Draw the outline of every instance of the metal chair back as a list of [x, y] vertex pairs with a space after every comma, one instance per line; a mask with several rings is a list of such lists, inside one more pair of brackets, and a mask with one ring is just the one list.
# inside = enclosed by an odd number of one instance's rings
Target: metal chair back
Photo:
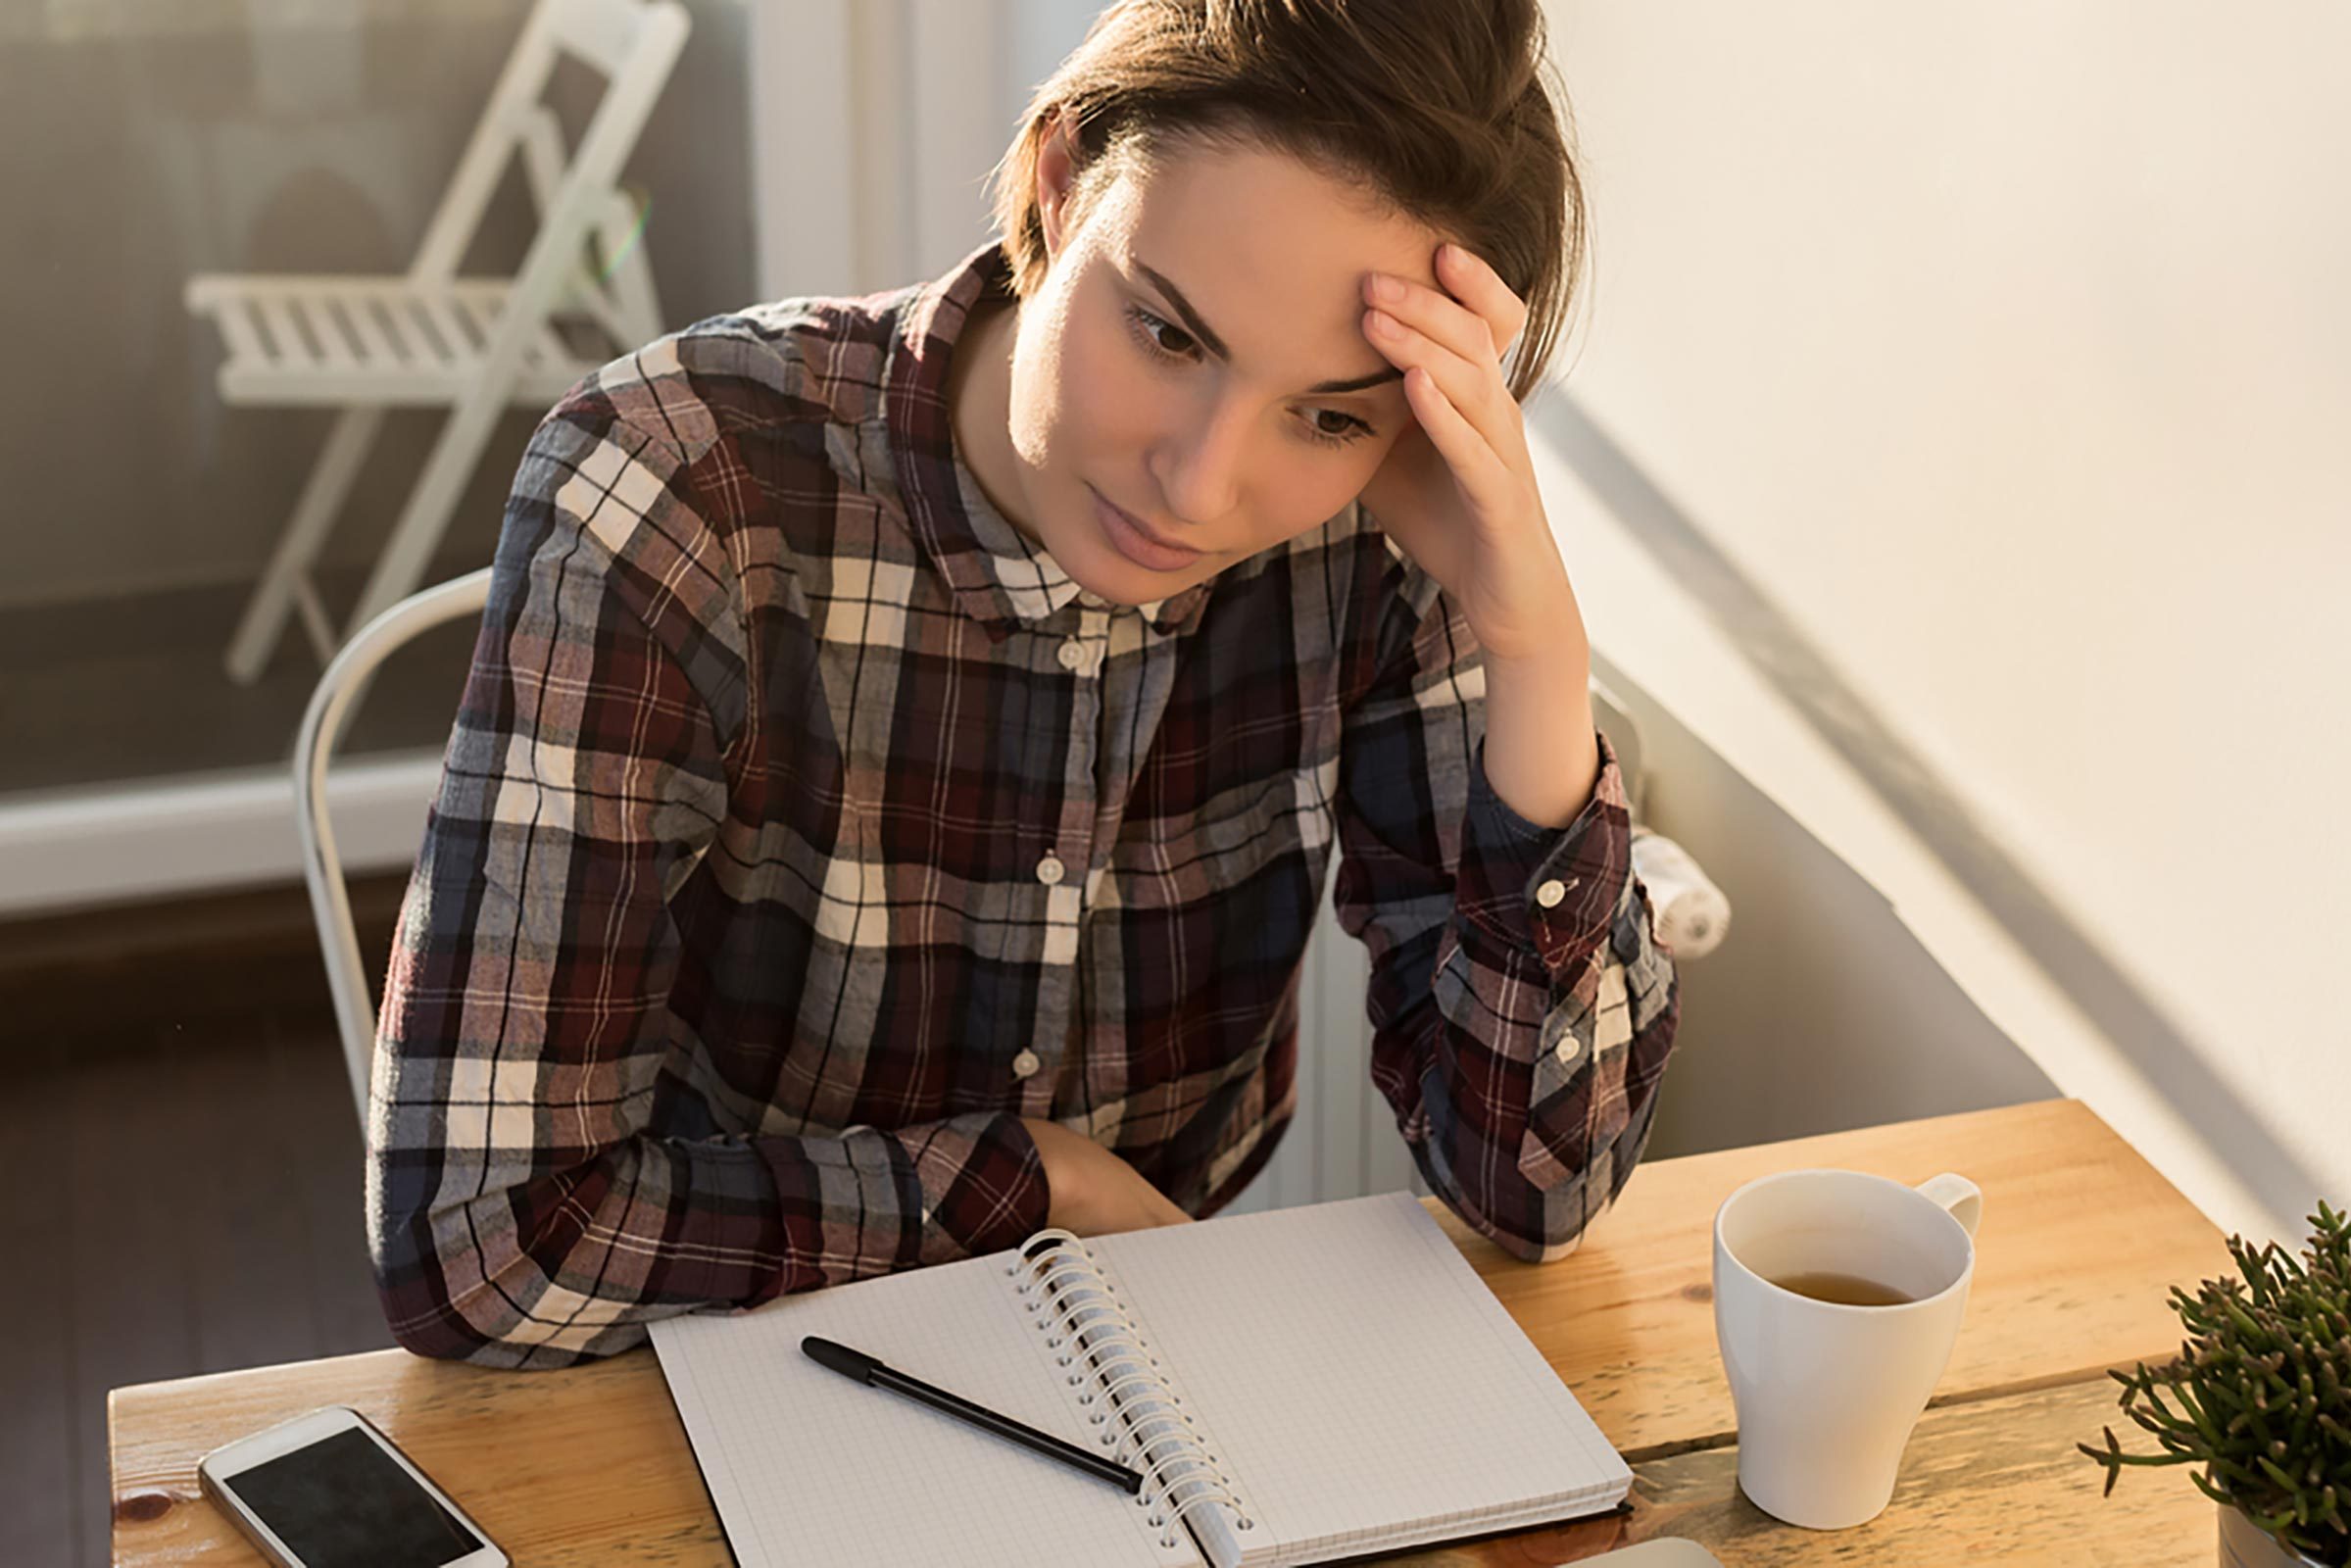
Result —
[[349, 897], [326, 808], [328, 772], [334, 749], [371, 675], [393, 653], [435, 626], [481, 613], [487, 602], [492, 568], [484, 568], [403, 599], [362, 627], [335, 654], [315, 690], [299, 728], [293, 760], [294, 805], [305, 874], [357, 1111], [365, 1126], [375, 1028], [375, 1007], [360, 951]]

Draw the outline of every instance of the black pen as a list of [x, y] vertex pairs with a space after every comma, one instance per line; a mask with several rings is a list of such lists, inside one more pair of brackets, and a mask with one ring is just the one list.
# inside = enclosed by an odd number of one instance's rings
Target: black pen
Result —
[[888, 1389], [1117, 1486], [1127, 1494], [1139, 1494], [1145, 1479], [1140, 1473], [895, 1370], [869, 1355], [826, 1339], [810, 1336], [803, 1338], [802, 1350], [820, 1364], [858, 1383]]

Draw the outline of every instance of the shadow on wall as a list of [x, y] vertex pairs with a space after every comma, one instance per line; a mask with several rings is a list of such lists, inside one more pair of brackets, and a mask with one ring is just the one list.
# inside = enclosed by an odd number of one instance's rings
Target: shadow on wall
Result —
[[[1608, 668], [1601, 677], [1636, 707], [1665, 791], [1648, 808], [1659, 829], [1684, 843], [1730, 896], [1739, 923], [1720, 953], [1690, 967], [1691, 1007], [1731, 1009], [1714, 1028], [1737, 1037], [1679, 1065], [1686, 1078], [1667, 1099], [1686, 1101], [1684, 1116], [1702, 1116], [1717, 1102], [1759, 1136], [1781, 1136], [1779, 1117], [1802, 1118], [1794, 1102], [1822, 1096], [1838, 1108], [1785, 1135], [1841, 1126], [1846, 1096], [1866, 1101], [1893, 1069], [1929, 1082], [1955, 1071], [1946, 1091], [2026, 1100], [2054, 1092], [2046, 1079], [1983, 1016], [1898, 922], [1860, 917], [1855, 899], [1886, 903], [1845, 867], [1846, 887], [1811, 858], [1837, 858]], [[1798, 626], [1765, 595], [1561, 388], [1530, 407], [1530, 421], [1629, 533], [1699, 604], [1742, 656], [1879, 797], [2257, 1197], [2278, 1214], [2305, 1213], [2321, 1184], [2237, 1091], [2218, 1076], [2177, 1025], [1975, 818], [1964, 801], [1850, 686]], [[1836, 964], [1804, 966], [1797, 935], [1769, 930], [1791, 918], [1836, 935]], [[1916, 956], [1916, 969], [1905, 973], [1894, 955], [1866, 933], [1896, 929]], [[1688, 1083], [1720, 1062], [1719, 1075], [1741, 1091]], [[1956, 1004], [1977, 1017], [1978, 1030], [1959, 1030], [1948, 1015]], [[1982, 1064], [1960, 1067], [1944, 1059], [1958, 1054]], [[1793, 961], [1787, 974], [1750, 972]], [[1758, 1114], [1773, 1120], [1770, 1130], [1752, 1130]], [[1774, 1004], [1794, 1008], [1784, 1027]]]
[[1604, 659], [1594, 655], [1598, 675], [1636, 714], [1644, 748], [1643, 820], [1687, 848], [1731, 901], [1735, 923], [1716, 952], [1679, 966], [1684, 1008], [1648, 1154], [1661, 1157], [2051, 1098], [2058, 1088], [1979, 1007], [1922, 945], [1876, 888]]

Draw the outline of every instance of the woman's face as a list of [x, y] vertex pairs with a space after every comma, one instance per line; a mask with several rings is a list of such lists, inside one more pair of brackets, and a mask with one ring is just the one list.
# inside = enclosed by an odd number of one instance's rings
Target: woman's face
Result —
[[[1074, 231], [1063, 222], [1070, 169], [1064, 146], [1049, 143], [1038, 172], [1050, 271], [1011, 326], [1004, 448], [989, 456], [996, 475], [974, 466], [985, 489], [1080, 585], [1116, 604], [1160, 600], [1327, 521], [1362, 490], [1411, 417], [1396, 371], [1362, 332], [1364, 275], [1377, 270], [1434, 286], [1434, 253], [1443, 236], [1396, 217], [1375, 217], [1345, 188], [1280, 153], [1186, 151], [1148, 173], [1128, 172], [1103, 191]], [[1104, 514], [1102, 500], [1141, 521], [1142, 533]]]

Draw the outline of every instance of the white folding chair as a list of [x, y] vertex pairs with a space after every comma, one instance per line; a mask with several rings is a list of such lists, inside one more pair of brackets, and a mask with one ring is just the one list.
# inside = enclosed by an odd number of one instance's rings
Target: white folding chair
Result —
[[[416, 586], [502, 410], [513, 403], [544, 409], [602, 363], [659, 336], [663, 330], [640, 230], [643, 212], [616, 181], [690, 29], [678, 0], [538, 0], [408, 273], [399, 276], [197, 275], [185, 287], [187, 309], [217, 321], [228, 350], [217, 381], [224, 402], [253, 406], [343, 407], [230, 644], [225, 666], [239, 684], [255, 680], [296, 612], [323, 661], [339, 642], [309, 573], [391, 406], [448, 407], [450, 416], [346, 625], [358, 628]], [[519, 153], [539, 219], [538, 231], [512, 279], [456, 275], [511, 158]], [[541, 99], [562, 52], [576, 56], [605, 74], [608, 86], [567, 165], [559, 118]], [[610, 341], [606, 352], [577, 354], [555, 329], [559, 319], [589, 323]]]
[[492, 570], [486, 567], [416, 594], [389, 609], [357, 631], [332, 658], [312, 697], [299, 729], [293, 760], [295, 813], [306, 878], [356, 1105], [365, 1124], [375, 1025], [375, 1006], [359, 946], [349, 897], [324, 802], [329, 763], [340, 735], [374, 670], [394, 652], [435, 626], [481, 614], [487, 600]]

